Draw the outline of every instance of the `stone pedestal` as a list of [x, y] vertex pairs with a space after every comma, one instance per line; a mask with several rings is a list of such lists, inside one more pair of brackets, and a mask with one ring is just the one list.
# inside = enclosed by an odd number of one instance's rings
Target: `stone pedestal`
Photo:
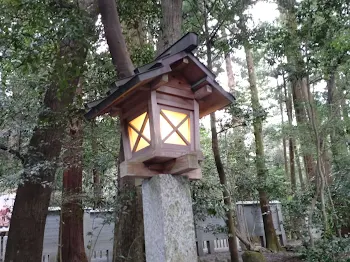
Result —
[[145, 238], [146, 262], [192, 262], [197, 261], [197, 256], [195, 239], [195, 235], [191, 196], [189, 182], [187, 178], [181, 176], [163, 175], [158, 175], [144, 181], [142, 185], [143, 209]]

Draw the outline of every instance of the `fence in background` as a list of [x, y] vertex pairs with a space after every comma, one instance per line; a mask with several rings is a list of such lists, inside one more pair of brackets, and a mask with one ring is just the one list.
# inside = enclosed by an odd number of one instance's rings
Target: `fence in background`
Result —
[[[112, 212], [102, 212], [87, 210], [84, 213], [84, 240], [86, 248], [86, 253], [91, 262], [108, 262], [112, 261], [113, 253], [113, 238], [114, 224], [112, 221]], [[209, 217], [204, 221], [197, 221], [195, 227], [197, 250], [199, 256], [209, 253], [221, 252], [229, 250], [227, 233], [225, 233], [226, 224], [222, 218]], [[238, 226], [240, 232], [252, 237], [259, 237], [263, 246], [265, 242], [262, 218], [260, 208], [258, 202], [247, 201], [245, 202], [238, 202], [236, 206]], [[51, 208], [47, 217], [44, 236], [43, 253], [43, 262], [56, 262], [58, 247], [60, 208]], [[270, 202], [276, 232], [279, 236], [282, 244], [286, 244], [285, 234], [283, 226], [283, 221], [280, 202]], [[7, 241], [7, 235], [0, 238], [0, 262], [3, 262]]]

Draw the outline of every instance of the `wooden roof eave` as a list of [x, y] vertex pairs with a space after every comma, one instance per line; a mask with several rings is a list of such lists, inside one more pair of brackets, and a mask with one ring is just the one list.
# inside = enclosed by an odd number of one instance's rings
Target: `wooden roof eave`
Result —
[[158, 68], [136, 75], [123, 85], [121, 86], [112, 93], [108, 95], [108, 96], [97, 103], [85, 114], [85, 119], [91, 119], [106, 113], [110, 111], [113, 105], [114, 105], [124, 98], [129, 92], [133, 91], [136, 87], [140, 86], [140, 83], [147, 80], [151, 80], [163, 74], [167, 73], [171, 71], [170, 65], [165, 65], [162, 67]]

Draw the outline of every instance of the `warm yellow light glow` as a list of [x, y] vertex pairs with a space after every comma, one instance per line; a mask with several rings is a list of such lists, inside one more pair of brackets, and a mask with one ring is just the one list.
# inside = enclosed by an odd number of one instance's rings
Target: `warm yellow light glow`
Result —
[[128, 127], [129, 135], [131, 150], [133, 149], [137, 139], [138, 135], [131, 127]]
[[161, 137], [163, 141], [173, 130], [173, 129], [169, 123], [165, 119], [161, 114], [160, 117], [160, 121]]
[[150, 130], [149, 119], [147, 113], [145, 112], [139, 116], [129, 122], [128, 130], [129, 136], [130, 146], [132, 151], [136, 152], [150, 145], [149, 142], [151, 139]]
[[141, 137], [137, 147], [135, 151], [136, 152], [148, 146], [149, 146], [149, 144], [145, 139]]
[[131, 121], [130, 122], [129, 124], [135, 128], [136, 130], [140, 131], [143, 123], [145, 119], [146, 116], [146, 112], [141, 115], [137, 117]]
[[188, 115], [184, 113], [176, 112], [162, 109], [160, 117], [160, 125], [161, 137], [164, 143], [170, 144], [181, 145], [187, 145], [190, 141], [190, 120]]
[[178, 129], [180, 132], [185, 138], [189, 143], [190, 141], [190, 122], [188, 118]]
[[183, 113], [177, 112], [166, 110], [163, 109], [162, 111], [171, 122], [174, 126], [177, 126], [187, 115]]
[[186, 144], [180, 136], [175, 132], [171, 134], [169, 138], [164, 141], [165, 143], [172, 144], [182, 145], [186, 145]]

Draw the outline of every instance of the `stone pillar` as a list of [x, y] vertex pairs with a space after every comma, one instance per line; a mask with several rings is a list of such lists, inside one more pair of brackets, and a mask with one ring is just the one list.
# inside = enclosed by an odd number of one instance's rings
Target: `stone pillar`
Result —
[[147, 262], [192, 262], [197, 261], [197, 257], [192, 204], [192, 200], [190, 192], [189, 180], [183, 176], [159, 175], [143, 181], [142, 188], [145, 239], [146, 259]]

